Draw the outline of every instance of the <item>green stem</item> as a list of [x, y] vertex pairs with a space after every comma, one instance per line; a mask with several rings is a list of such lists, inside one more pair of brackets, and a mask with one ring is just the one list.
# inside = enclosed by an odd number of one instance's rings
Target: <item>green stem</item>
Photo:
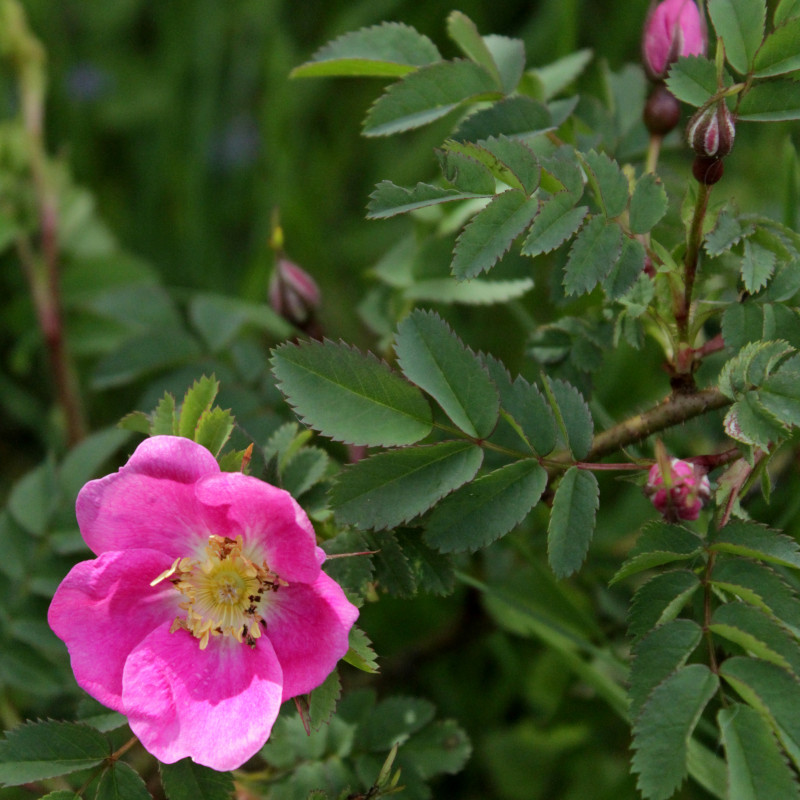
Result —
[[684, 290], [683, 295], [677, 297], [675, 316], [679, 334], [679, 341], [689, 347], [688, 335], [690, 311], [702, 240], [702, 231], [703, 223], [707, 209], [710, 192], [710, 186], [703, 183], [699, 183], [698, 193], [687, 241], [687, 248], [684, 260]]

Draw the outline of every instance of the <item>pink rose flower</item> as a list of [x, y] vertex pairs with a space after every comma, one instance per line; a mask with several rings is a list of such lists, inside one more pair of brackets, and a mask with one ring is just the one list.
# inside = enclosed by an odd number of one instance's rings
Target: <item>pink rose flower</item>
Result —
[[56, 591], [47, 617], [53, 630], [66, 643], [78, 684], [103, 704], [127, 716], [132, 730], [149, 752], [166, 764], [188, 756], [198, 763], [221, 771], [237, 768], [264, 746], [283, 701], [312, 690], [325, 680], [348, 649], [348, 632], [359, 614], [339, 585], [319, 568], [324, 559], [307, 516], [287, 492], [244, 474], [222, 472], [210, 451], [185, 438], [158, 435], [143, 442], [120, 471], [84, 485], [75, 506], [82, 535], [97, 558], [75, 565]]
[[654, 463], [649, 472], [645, 492], [650, 498], [654, 506], [668, 522], [676, 522], [683, 520], [696, 520], [704, 505], [710, 497], [710, 483], [708, 477], [700, 468], [686, 461], [671, 458], [669, 462], [671, 472], [666, 481], [659, 463]]
[[672, 63], [681, 57], [705, 54], [707, 42], [705, 24], [695, 0], [664, 0], [651, 9], [644, 26], [643, 47], [643, 62], [650, 76], [656, 79], [663, 79]]

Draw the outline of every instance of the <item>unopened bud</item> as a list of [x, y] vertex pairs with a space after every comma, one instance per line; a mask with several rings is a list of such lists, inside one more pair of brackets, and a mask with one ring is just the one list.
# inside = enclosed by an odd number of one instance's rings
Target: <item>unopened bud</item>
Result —
[[661, 463], [655, 463], [649, 471], [645, 492], [655, 507], [669, 523], [681, 520], [696, 520], [701, 510], [710, 497], [710, 482], [704, 471], [699, 467], [689, 462], [670, 457], [668, 464], [668, 474], [664, 475]]
[[681, 57], [697, 55], [705, 55], [707, 42], [705, 23], [695, 0], [664, 0], [651, 7], [645, 22], [642, 49], [644, 66], [652, 79], [664, 79], [671, 64]]
[[269, 303], [274, 311], [298, 327], [305, 330], [313, 319], [315, 312], [321, 301], [320, 291], [316, 283], [304, 269], [284, 258], [279, 258], [269, 286]]
[[692, 171], [693, 175], [698, 182], [707, 186], [711, 186], [720, 180], [724, 171], [724, 161], [719, 158], [704, 156], [696, 156], [692, 166]]
[[735, 136], [735, 126], [732, 116], [723, 98], [707, 107], [702, 108], [695, 113], [690, 120], [687, 127], [687, 138], [690, 145], [697, 155], [718, 158], [722, 158], [728, 155], [733, 147]]
[[649, 96], [646, 102], [643, 114], [643, 120], [648, 131], [653, 135], [664, 136], [675, 128], [680, 120], [681, 110], [680, 103], [663, 83], [659, 82]]

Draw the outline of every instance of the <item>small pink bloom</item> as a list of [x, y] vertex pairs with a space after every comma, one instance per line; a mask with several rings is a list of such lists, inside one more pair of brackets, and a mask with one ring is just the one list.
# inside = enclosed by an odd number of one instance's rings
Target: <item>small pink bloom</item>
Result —
[[705, 54], [707, 42], [705, 24], [695, 0], [664, 0], [651, 9], [645, 23], [643, 41], [643, 59], [646, 70], [653, 79], [663, 79], [666, 75], [670, 65], [680, 57]]
[[321, 294], [318, 286], [309, 273], [286, 258], [279, 258], [271, 279], [268, 292], [270, 305], [275, 312], [302, 329], [307, 324], [321, 304]]
[[82, 535], [97, 558], [76, 564], [56, 591], [48, 615], [50, 625], [67, 646], [78, 684], [102, 703], [126, 715], [138, 739], [158, 760], [169, 764], [186, 757], [217, 770], [236, 769], [260, 749], [269, 736], [281, 703], [322, 683], [348, 649], [348, 633], [359, 613], [338, 585], [320, 569], [325, 553], [317, 547], [312, 525], [289, 493], [242, 473], [222, 473], [210, 452], [188, 439], [158, 435], [143, 442], [119, 472], [85, 484], [78, 497], [76, 511]]
[[670, 474], [665, 478], [659, 463], [655, 463], [649, 471], [645, 492], [650, 498], [654, 506], [668, 522], [676, 522], [680, 520], [696, 520], [705, 503], [710, 497], [710, 483], [706, 474], [698, 466], [672, 457], [669, 462]]

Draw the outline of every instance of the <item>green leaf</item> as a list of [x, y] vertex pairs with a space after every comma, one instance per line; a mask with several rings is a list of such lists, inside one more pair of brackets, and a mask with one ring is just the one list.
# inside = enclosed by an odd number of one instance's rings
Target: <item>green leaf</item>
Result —
[[413, 443], [423, 438], [432, 430], [432, 417], [430, 407], [421, 392], [372, 355], [366, 355], [342, 343], [309, 341], [299, 344], [285, 344], [273, 350], [272, 365], [279, 387], [304, 422], [334, 439], [357, 445], [399, 445]]
[[426, 523], [425, 539], [427, 543], [443, 552], [473, 551], [486, 546], [518, 525], [538, 502], [547, 484], [547, 473], [536, 460], [530, 459], [509, 464], [462, 487], [439, 504]]
[[633, 758], [633, 770], [639, 774], [637, 786], [647, 800], [668, 800], [682, 783], [687, 771], [687, 750], [688, 742], [704, 708], [717, 691], [719, 680], [705, 665], [695, 664], [681, 668], [656, 687], [643, 709], [634, 727], [633, 747], [636, 751]]
[[702, 539], [687, 529], [660, 522], [656, 522], [645, 527], [636, 544], [631, 550], [629, 557], [610, 582], [612, 585], [634, 574], [668, 563], [693, 559], [703, 551], [704, 543]]
[[449, 183], [460, 192], [469, 193], [488, 198], [493, 198], [497, 190], [496, 178], [501, 169], [496, 159], [483, 148], [478, 145], [465, 145], [447, 146], [451, 143], [445, 142], [445, 149], [437, 151], [437, 155], [444, 178]]
[[523, 377], [518, 376], [513, 383], [496, 381], [501, 397], [501, 405], [519, 427], [521, 433], [534, 452], [540, 456], [547, 456], [556, 446], [556, 424], [550, 407], [535, 385], [530, 384]]
[[88, 725], [66, 722], [46, 721], [33, 723], [29, 722], [7, 732], [5, 737], [0, 743], [0, 784], [10, 786], [39, 781], [93, 767], [101, 763], [112, 754], [109, 743], [103, 734]]
[[545, 375], [544, 387], [551, 407], [554, 413], [565, 444], [570, 450], [575, 458], [579, 460], [585, 457], [590, 451], [594, 430], [592, 417], [588, 406], [578, 389], [565, 381], [548, 379]]
[[296, 498], [300, 497], [320, 481], [325, 476], [330, 460], [328, 454], [322, 449], [315, 447], [304, 447], [286, 463], [281, 476], [281, 486]]
[[89, 480], [95, 477], [100, 469], [130, 438], [129, 432], [113, 428], [108, 428], [94, 433], [84, 439], [67, 454], [58, 468], [58, 480], [63, 492], [66, 503], [72, 505], [81, 487]]
[[764, 122], [794, 120], [800, 119], [800, 83], [786, 79], [756, 83], [744, 96], [739, 107], [738, 121], [751, 121]]
[[678, 100], [698, 107], [704, 105], [717, 91], [717, 77], [715, 63], [711, 60], [700, 56], [680, 57], [670, 68], [666, 84], [670, 91]]
[[420, 67], [440, 60], [441, 56], [432, 41], [411, 27], [397, 22], [385, 22], [380, 25], [345, 34], [325, 45], [313, 55], [310, 61], [292, 70], [289, 77], [362, 76], [389, 77], [400, 77]]
[[534, 256], [552, 251], [574, 234], [580, 227], [588, 211], [586, 206], [574, 207], [574, 199], [569, 193], [562, 193], [554, 196], [543, 202], [539, 212], [536, 216], [521, 249], [524, 255]]
[[800, 0], [780, 0], [776, 7], [773, 20], [776, 28], [787, 20], [800, 16]]
[[478, 144], [453, 140], [446, 141], [444, 146], [446, 155], [457, 154], [476, 160], [487, 168], [498, 179], [514, 189], [518, 189], [529, 196], [539, 187], [540, 169], [538, 160], [532, 149], [522, 141], [502, 135], [498, 137], [489, 137]]
[[467, 281], [460, 281], [452, 277], [427, 280], [418, 282], [402, 291], [406, 300], [429, 302], [438, 302], [450, 304], [485, 305], [504, 303], [521, 297], [533, 288], [535, 282], [530, 277], [516, 280], [498, 280], [474, 278]]
[[349, 467], [340, 474], [331, 494], [331, 503], [341, 524], [354, 524], [360, 529], [388, 529], [407, 522], [427, 510], [446, 495], [473, 478], [481, 464], [483, 453], [480, 447], [465, 441], [454, 441], [427, 446], [406, 448], [378, 453]]
[[374, 532], [365, 535], [370, 549], [376, 551], [373, 561], [375, 568], [375, 577], [377, 585], [394, 596], [403, 597], [410, 597], [416, 592], [417, 586], [415, 573], [412, 569], [404, 552], [397, 541], [396, 536], [390, 532]]
[[755, 709], [740, 704], [734, 704], [718, 711], [718, 723], [726, 755], [729, 791], [728, 800], [761, 800], [765, 798], [780, 798], [784, 800], [798, 800], [800, 794], [794, 773], [786, 763], [768, 724]]
[[81, 796], [75, 792], [67, 790], [56, 790], [56, 791], [47, 793], [40, 798], [40, 800], [81, 800]]
[[100, 779], [95, 800], [151, 800], [151, 796], [143, 780], [133, 768], [124, 762], [116, 761], [104, 771]]
[[784, 341], [779, 340], [770, 342], [758, 341], [744, 346], [737, 355], [729, 360], [724, 366], [719, 377], [719, 388], [729, 399], [736, 399], [753, 388], [761, 385], [769, 374], [793, 349]]
[[775, 253], [747, 238], [744, 244], [744, 253], [741, 266], [741, 276], [746, 290], [751, 293], [755, 293], [765, 286], [774, 272], [776, 261]]
[[479, 360], [458, 338], [444, 321], [436, 313], [415, 310], [398, 325], [395, 347], [398, 362], [406, 377], [433, 397], [457, 426], [471, 437], [484, 438], [489, 436], [497, 423], [499, 412], [499, 398], [486, 370]]
[[664, 215], [668, 207], [668, 199], [666, 191], [660, 179], [654, 173], [647, 173], [637, 180], [631, 199], [629, 213], [629, 224], [631, 232], [638, 234], [648, 233]]
[[7, 501], [7, 508], [12, 518], [28, 533], [38, 537], [43, 535], [46, 531], [59, 500], [57, 477], [52, 460], [47, 460], [30, 471], [14, 484]]
[[405, 763], [425, 780], [443, 773], [454, 774], [462, 770], [472, 752], [472, 746], [466, 733], [452, 720], [436, 721], [411, 738], [401, 751]]
[[748, 392], [729, 409], [724, 419], [723, 426], [726, 434], [732, 438], [745, 444], [766, 449], [772, 444], [783, 439], [787, 431], [780, 421], [763, 406], [754, 392]]
[[754, 77], [761, 78], [776, 76], [800, 69], [800, 54], [797, 43], [800, 38], [800, 18], [795, 18], [778, 28], [767, 37], [756, 55], [754, 65]]
[[452, 11], [447, 19], [447, 31], [449, 36], [467, 57], [487, 70], [494, 78], [498, 88], [503, 87], [498, 67], [484, 40], [473, 21], [463, 13], [459, 11]]
[[800, 570], [800, 546], [793, 538], [751, 522], [733, 520], [722, 528], [708, 548], [710, 552], [722, 552], [765, 561]]
[[376, 653], [372, 647], [372, 642], [360, 627], [354, 625], [349, 632], [349, 648], [347, 654], [342, 658], [345, 662], [365, 672], [372, 674], [377, 674], [379, 670]]
[[500, 96], [497, 85], [488, 71], [473, 62], [456, 60], [439, 62], [422, 67], [390, 86], [371, 108], [364, 123], [364, 136], [384, 136], [420, 127], [443, 117], [467, 100], [487, 99]]
[[[370, 195], [367, 218], [372, 219], [384, 219], [433, 205], [478, 197], [482, 195], [422, 183], [418, 183], [412, 190], [397, 186], [389, 181], [381, 181]], [[494, 194], [494, 184], [492, 180], [486, 195]]]
[[800, 425], [800, 356], [794, 356], [783, 363], [778, 370], [766, 379], [757, 394], [759, 400], [764, 409], [775, 417], [782, 424], [796, 426]]
[[529, 70], [538, 80], [542, 87], [543, 95], [542, 99], [547, 100], [556, 95], [569, 86], [585, 69], [592, 59], [593, 51], [589, 49], [581, 49], [546, 65]]
[[486, 108], [476, 111], [461, 122], [453, 135], [453, 139], [458, 141], [477, 142], [493, 136], [497, 137], [501, 135], [529, 139], [554, 128], [550, 112], [544, 104], [527, 97], [517, 95], [499, 101]]
[[629, 681], [630, 714], [632, 719], [636, 718], [653, 690], [674, 672], [683, 666], [702, 640], [703, 632], [698, 624], [689, 619], [676, 619], [665, 623], [651, 631], [638, 641], [633, 648], [633, 658]]
[[736, 656], [727, 659], [720, 665], [720, 674], [748, 704], [765, 717], [796, 766], [800, 765], [800, 683], [785, 670], [771, 663], [759, 659]]
[[619, 259], [603, 281], [603, 288], [609, 299], [620, 299], [626, 294], [643, 274], [646, 257], [646, 252], [642, 243], [637, 239], [624, 236], [622, 242], [622, 249]]
[[707, 236], [704, 243], [705, 250], [711, 256], [718, 256], [727, 251], [744, 238], [755, 232], [755, 226], [750, 222], [746, 222], [735, 216], [731, 212], [723, 211], [717, 218], [716, 226]]
[[548, 530], [548, 559], [554, 573], [560, 578], [566, 577], [579, 569], [585, 557], [594, 532], [597, 509], [599, 505], [599, 488], [594, 473], [571, 466], [565, 474], [558, 485], [555, 493]]
[[717, 34], [724, 42], [726, 58], [733, 68], [743, 75], [749, 71], [756, 53], [762, 42], [765, 27], [766, 7], [764, 0], [708, 0], [708, 12]]
[[219, 382], [213, 377], [204, 376], [194, 382], [191, 388], [187, 390], [181, 405], [178, 422], [178, 435], [192, 439], [194, 438], [201, 416], [210, 410], [219, 390]]
[[308, 720], [311, 730], [318, 731], [322, 725], [330, 722], [341, 695], [341, 684], [337, 670], [333, 670], [327, 678], [307, 696], [308, 710]]
[[358, 729], [358, 746], [370, 751], [379, 752], [389, 751], [395, 744], [402, 745], [408, 741], [409, 737], [429, 724], [434, 718], [435, 708], [429, 701], [417, 698], [396, 696], [387, 698], [376, 705], [367, 719]]
[[423, 541], [422, 532], [418, 529], [401, 531], [402, 549], [414, 576], [418, 592], [424, 592], [441, 596], [451, 594], [455, 585], [455, 573], [452, 559], [448, 556], [431, 547]]
[[353, 531], [344, 531], [322, 543], [322, 549], [329, 555], [342, 555], [342, 558], [329, 558], [324, 562], [323, 569], [350, 594], [354, 594], [359, 598], [366, 593], [367, 584], [372, 581], [374, 572], [372, 559], [370, 555], [364, 555], [370, 548], [363, 534]]
[[597, 216], [591, 219], [582, 229], [571, 246], [564, 274], [564, 288], [567, 295], [588, 293], [601, 281], [608, 276], [620, 257], [623, 235], [619, 225], [607, 222], [603, 217]]
[[171, 764], [159, 764], [162, 784], [168, 800], [230, 800], [234, 787], [231, 772], [219, 772], [207, 767], [195, 763], [189, 757]]
[[203, 412], [199, 420], [194, 436], [194, 440], [208, 449], [216, 458], [230, 438], [235, 426], [235, 420], [230, 410], [224, 410], [220, 408], [214, 408]]
[[637, 589], [628, 614], [629, 634], [634, 637], [639, 637], [656, 627], [676, 618], [700, 586], [700, 580], [696, 574], [687, 570], [674, 570], [657, 575]]
[[491, 269], [508, 250], [515, 239], [527, 228], [538, 212], [539, 202], [537, 197], [528, 198], [523, 192], [508, 190], [495, 196], [487, 206], [476, 214], [458, 237], [451, 268], [454, 275], [460, 279], [471, 278]]
[[629, 194], [627, 178], [620, 169], [617, 163], [605, 154], [590, 150], [585, 156], [585, 163], [593, 177], [600, 195], [597, 199], [606, 218], [611, 219], [620, 215], [627, 207]]
[[165, 393], [158, 403], [156, 408], [150, 416], [151, 424], [150, 435], [177, 435], [178, 431], [178, 417], [175, 399], [171, 394]]
[[484, 42], [498, 68], [502, 88], [505, 94], [512, 94], [520, 82], [526, 62], [525, 43], [520, 39], [491, 34], [483, 37]]

